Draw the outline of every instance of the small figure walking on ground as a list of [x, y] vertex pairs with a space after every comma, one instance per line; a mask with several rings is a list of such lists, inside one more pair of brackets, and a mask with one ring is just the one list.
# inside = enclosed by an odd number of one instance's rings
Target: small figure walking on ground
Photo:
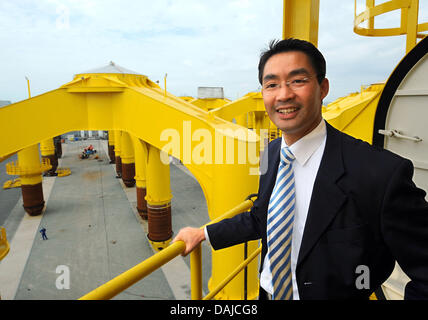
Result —
[[42, 239], [44, 240], [48, 240], [47, 236], [46, 235], [46, 229], [44, 227], [40, 230], [41, 236], [42, 234]]

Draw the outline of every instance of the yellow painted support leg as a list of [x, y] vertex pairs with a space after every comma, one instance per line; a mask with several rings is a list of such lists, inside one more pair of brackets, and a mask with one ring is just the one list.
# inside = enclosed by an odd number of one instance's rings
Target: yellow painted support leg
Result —
[[[235, 160], [234, 164], [215, 164], [213, 169], [212, 180], [212, 197], [208, 197], [208, 207], [210, 219], [213, 220], [222, 215], [242, 202], [249, 195], [256, 192], [259, 178], [258, 172], [252, 172], [249, 167], [248, 163], [239, 165], [239, 157], [244, 151], [239, 148], [240, 143], [235, 140], [234, 147], [234, 154]], [[209, 291], [214, 290], [240, 264], [244, 261], [244, 257], [249, 256], [259, 247], [258, 241], [250, 241], [248, 245], [242, 244], [220, 250], [212, 251], [212, 275], [208, 282], [208, 287]], [[242, 272], [236, 278], [232, 280], [216, 295], [216, 299], [236, 300], [245, 299], [256, 299], [258, 294], [258, 262], [254, 260], [248, 267], [246, 273]], [[226, 137], [223, 152], [226, 154], [229, 137]], [[248, 135], [254, 134], [250, 130], [246, 130]]]
[[115, 135], [114, 130], [108, 130], [108, 153], [110, 160], [110, 164], [114, 164], [115, 162], [115, 153], [114, 149], [115, 145]]
[[58, 159], [55, 153], [55, 147], [53, 138], [49, 138], [51, 139], [47, 139], [40, 142], [40, 150], [42, 158], [43, 159], [49, 159], [52, 168], [45, 173], [48, 175], [54, 175], [58, 166]]
[[127, 187], [133, 187], [135, 184], [135, 163], [134, 148], [133, 143], [131, 137], [128, 132], [124, 131], [122, 133], [121, 157], [122, 167], [121, 171], [122, 173], [122, 179], [124, 183]]
[[30, 147], [28, 147], [18, 152], [18, 164], [10, 163], [6, 165], [7, 174], [20, 174], [23, 202], [23, 206], [25, 210], [29, 215], [33, 216], [41, 214], [44, 206], [43, 190], [42, 185], [42, 172], [50, 169], [49, 160], [44, 160], [41, 165], [40, 160], [39, 148], [37, 144]]
[[146, 193], [147, 195], [146, 184], [147, 160], [148, 152], [146, 143], [138, 138], [132, 136], [134, 146], [135, 156], [135, 175], [137, 198], [137, 210], [142, 218], [146, 220], [148, 219], [147, 208]]
[[117, 177], [121, 177], [122, 173], [121, 153], [122, 137], [122, 131], [118, 130], [116, 130], [114, 131], [115, 137], [115, 150], [114, 148], [115, 154], [115, 160]]
[[284, 0], [283, 11], [283, 39], [292, 37], [308, 41], [317, 46], [318, 40], [319, 16], [319, 0]]
[[169, 164], [167, 161], [168, 157], [164, 152], [149, 144], [148, 149], [147, 174], [147, 198], [148, 221], [148, 237], [155, 249], [160, 250], [168, 246], [172, 236], [171, 205], [172, 193], [171, 195]]

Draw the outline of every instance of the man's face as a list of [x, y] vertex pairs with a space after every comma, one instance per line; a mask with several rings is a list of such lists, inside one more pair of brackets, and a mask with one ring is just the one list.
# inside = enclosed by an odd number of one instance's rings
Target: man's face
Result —
[[311, 131], [318, 125], [322, 118], [321, 113], [322, 101], [327, 94], [329, 89], [328, 79], [324, 79], [321, 84], [318, 83], [315, 70], [313, 68], [307, 55], [302, 52], [295, 51], [276, 54], [269, 58], [265, 65], [263, 73], [262, 93], [266, 110], [271, 120], [283, 133], [286, 143], [290, 145], [300, 139]]

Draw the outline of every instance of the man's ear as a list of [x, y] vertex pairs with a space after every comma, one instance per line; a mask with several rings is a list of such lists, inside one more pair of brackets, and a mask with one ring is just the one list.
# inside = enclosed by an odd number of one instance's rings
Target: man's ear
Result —
[[320, 86], [321, 101], [326, 97], [329, 91], [329, 80], [326, 78], [324, 78], [321, 83]]

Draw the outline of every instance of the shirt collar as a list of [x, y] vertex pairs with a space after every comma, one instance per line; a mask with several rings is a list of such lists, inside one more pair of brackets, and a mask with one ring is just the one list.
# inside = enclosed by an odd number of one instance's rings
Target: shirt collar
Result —
[[325, 121], [326, 120], [322, 119], [317, 127], [308, 134], [303, 137], [294, 143], [289, 147], [287, 145], [283, 137], [282, 136], [281, 148], [288, 147], [295, 157], [297, 162], [302, 166], [306, 165], [305, 164], [326, 138], [326, 126]]

